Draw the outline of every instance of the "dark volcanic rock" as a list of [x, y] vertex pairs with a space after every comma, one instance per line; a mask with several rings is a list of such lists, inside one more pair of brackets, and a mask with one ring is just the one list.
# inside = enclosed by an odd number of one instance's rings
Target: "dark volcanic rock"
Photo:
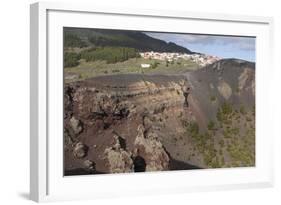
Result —
[[[94, 166], [94, 173], [114, 173], [171, 170], [217, 167], [222, 164], [226, 167], [237, 166], [241, 164], [252, 165], [254, 153], [254, 131], [255, 121], [254, 117], [255, 95], [255, 71], [253, 63], [231, 59], [220, 61], [199, 70], [186, 73], [182, 75], [152, 75], [130, 74], [103, 76], [76, 82], [65, 84], [64, 102], [65, 106], [64, 126], [65, 132], [65, 145], [64, 149], [66, 170], [72, 170], [71, 173], [89, 172], [90, 167]], [[217, 116], [223, 105], [231, 107], [229, 116], [225, 117], [221, 123]], [[236, 156], [238, 150], [246, 146], [252, 147], [242, 154], [246, 161], [242, 163], [236, 160], [240, 155]], [[243, 138], [247, 138], [245, 143], [235, 147]], [[234, 137], [230, 139], [227, 135], [231, 133]]]
[[75, 135], [76, 135], [80, 134], [83, 130], [83, 125], [81, 121], [77, 119], [73, 116], [72, 116], [69, 121], [71, 127]]
[[83, 158], [87, 155], [88, 149], [88, 147], [82, 143], [80, 142], [78, 142], [75, 146], [73, 150], [73, 153], [76, 158]]
[[82, 163], [84, 163], [85, 168], [93, 171], [95, 170], [95, 163], [93, 161], [89, 160], [86, 160]]
[[111, 174], [112, 173], [119, 173], [132, 172], [134, 168], [133, 166], [134, 166], [132, 158], [131, 159], [132, 154], [121, 147], [122, 142], [120, 142], [120, 137], [119, 137], [116, 135], [113, 136], [115, 142], [114, 143], [112, 147], [110, 147], [106, 148], [104, 152], [105, 158], [106, 163]]
[[134, 155], [139, 158], [143, 159], [146, 166], [146, 171], [153, 171], [168, 170], [169, 164], [169, 157], [164, 148], [162, 144], [157, 138], [158, 137], [154, 134], [156, 133], [147, 134], [146, 136], [144, 135], [145, 131], [144, 127], [141, 124], [138, 128], [138, 134], [135, 140], [134, 144], [135, 146]]

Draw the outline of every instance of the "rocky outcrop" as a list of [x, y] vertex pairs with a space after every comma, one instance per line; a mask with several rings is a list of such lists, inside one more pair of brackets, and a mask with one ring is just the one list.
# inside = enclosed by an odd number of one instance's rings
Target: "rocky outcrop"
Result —
[[156, 133], [145, 133], [145, 130], [142, 124], [138, 128], [138, 133], [134, 143], [134, 155], [143, 158], [145, 162], [146, 166], [145, 171], [155, 171], [168, 170], [169, 166], [169, 157], [164, 148], [161, 142], [159, 141]]
[[238, 78], [238, 87], [239, 91], [247, 90], [251, 90], [253, 95], [255, 95], [255, 82], [253, 73], [252, 69], [248, 68], [245, 68], [243, 72], [242, 72]]
[[218, 90], [221, 95], [222, 95], [225, 100], [227, 100], [231, 97], [232, 93], [232, 90], [230, 86], [224, 81], [220, 81], [218, 86]]
[[89, 160], [85, 160], [83, 163], [86, 169], [93, 171], [95, 171], [95, 163], [93, 161]]
[[80, 134], [83, 130], [82, 122], [74, 117], [75, 116], [72, 116], [69, 121], [71, 127], [75, 135], [76, 135]]
[[[68, 169], [73, 169], [91, 167], [91, 165], [86, 165], [80, 160], [88, 158], [95, 162], [95, 167], [99, 172], [108, 173], [130, 172], [134, 171], [153, 170], [168, 170], [169, 158], [165, 150], [158, 137], [153, 137], [152, 130], [156, 130], [157, 136], [166, 125], [169, 113], [174, 109], [177, 116], [187, 102], [188, 91], [185, 76], [165, 76], [161, 75], [157, 76], [125, 75], [111, 77], [107, 76], [81, 81], [70, 83], [64, 88], [65, 106], [64, 130], [65, 140], [66, 163]], [[139, 138], [135, 139], [138, 134], [137, 128], [141, 123], [144, 127], [145, 131], [143, 139]], [[79, 142], [82, 142], [88, 147], [84, 149]], [[115, 140], [111, 145], [112, 137], [116, 133]], [[127, 147], [122, 145], [125, 138]], [[120, 137], [117, 133], [126, 138]], [[135, 154], [134, 150], [138, 150]]]
[[134, 167], [133, 166], [132, 154], [121, 147], [121, 143], [118, 136], [116, 135], [114, 135], [114, 143], [112, 147], [109, 147], [105, 149], [104, 153], [105, 157], [105, 161], [110, 173], [121, 173], [132, 172]]
[[74, 147], [73, 151], [73, 155], [77, 158], [84, 158], [86, 156], [88, 151], [88, 147], [84, 144], [80, 142], [78, 142]]
[[124, 101], [120, 101], [119, 97], [115, 95], [107, 93], [102, 93], [99, 91], [95, 89], [89, 88], [78, 88], [74, 96], [74, 101], [76, 106], [78, 110], [79, 116], [84, 119], [94, 119], [106, 117], [110, 117], [117, 118], [119, 119], [128, 115], [129, 113], [128, 107], [128, 102]]
[[[173, 163], [177, 162], [176, 170], [184, 168], [186, 163], [201, 167], [208, 167], [202, 154], [202, 148], [196, 150], [194, 144], [196, 140], [200, 141], [204, 137], [208, 138], [210, 144], [218, 147], [218, 137], [223, 136], [224, 132], [220, 133], [220, 129], [227, 129], [223, 126], [219, 128], [218, 111], [224, 104], [229, 104], [234, 111], [238, 113], [233, 122], [227, 121], [237, 128], [246, 124], [253, 126], [254, 120], [248, 116], [254, 105], [255, 71], [251, 64], [238, 61], [225, 61], [182, 75], [146, 75], [138, 74], [106, 76], [101, 76], [86, 80], [65, 84], [64, 148], [66, 169], [70, 170], [83, 168], [88, 170], [92, 170], [96, 173], [115, 173], [153, 171], [169, 170], [173, 169]], [[241, 105], [248, 111], [246, 123], [243, 116], [238, 116]], [[215, 129], [210, 129], [212, 122], [216, 125]], [[240, 124], [237, 122], [240, 117]], [[225, 161], [230, 160], [226, 157]], [[215, 130], [218, 134], [214, 134]]]

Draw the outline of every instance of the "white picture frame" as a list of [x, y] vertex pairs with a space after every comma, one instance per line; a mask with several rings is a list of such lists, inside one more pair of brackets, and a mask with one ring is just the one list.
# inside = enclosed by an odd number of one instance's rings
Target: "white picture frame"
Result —
[[[142, 10], [130, 8], [99, 8], [92, 4], [56, 3], [39, 2], [31, 5], [30, 20], [30, 115], [31, 122], [30, 133], [30, 199], [38, 202], [58, 200], [89, 199], [104, 197], [125, 196], [147, 194], [174, 193], [196, 191], [216, 190], [273, 186], [273, 134], [270, 129], [271, 113], [266, 112], [264, 108], [272, 105], [267, 98], [267, 91], [270, 87], [270, 76], [268, 70], [273, 68], [272, 64], [273, 36], [273, 19], [269, 17], [261, 17], [205, 13], [200, 13], [185, 11]], [[84, 27], [117, 28], [125, 28], [134, 30], [177, 31], [196, 33], [209, 33], [257, 36], [256, 71], [256, 135], [257, 139], [256, 146], [256, 166], [252, 168], [239, 168], [158, 172], [149, 173], [85, 176], [64, 177], [62, 170], [62, 94], [62, 30], [63, 26]], [[195, 25], [189, 30], [185, 30], [179, 25]], [[92, 24], [96, 18], [98, 23]]]

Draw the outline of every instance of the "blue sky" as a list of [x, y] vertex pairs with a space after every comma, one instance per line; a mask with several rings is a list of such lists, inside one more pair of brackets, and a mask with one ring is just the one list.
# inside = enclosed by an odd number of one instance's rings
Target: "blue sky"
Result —
[[167, 42], [173, 42], [179, 45], [187, 48], [191, 50], [191, 51], [213, 55], [223, 58], [235, 58], [242, 59], [255, 62], [255, 38], [251, 37], [226, 36], [211, 35], [183, 34], [164, 33], [150, 32], [146, 32], [146, 34], [152, 37], [163, 40]]

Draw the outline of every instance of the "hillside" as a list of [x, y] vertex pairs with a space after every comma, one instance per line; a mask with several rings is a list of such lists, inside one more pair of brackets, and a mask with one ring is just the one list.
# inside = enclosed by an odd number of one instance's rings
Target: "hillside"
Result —
[[151, 171], [192, 169], [200, 168], [237, 167], [255, 166], [255, 64], [235, 59], [225, 59], [201, 69], [177, 75], [143, 74], [125, 74], [101, 76], [71, 83], [65, 84], [64, 99], [65, 114], [64, 119], [65, 128], [64, 133], [65, 144], [64, 151], [65, 175]]
[[[206, 118], [215, 118], [217, 108], [223, 104], [221, 103], [227, 102], [239, 106], [240, 103], [247, 107], [252, 107], [255, 102], [255, 64], [247, 61], [235, 59], [224, 59], [212, 64], [207, 66], [199, 70], [186, 74], [188, 81], [190, 86], [193, 91], [193, 96], [200, 102], [198, 102], [204, 110], [205, 115], [206, 113]], [[210, 109], [210, 102], [214, 109]]]
[[64, 48], [71, 47], [102, 47], [106, 46], [115, 47], [125, 47], [134, 48], [142, 52], [146, 51], [165, 52], [174, 52], [192, 54], [193, 52], [183, 47], [171, 42], [168, 43], [164, 41], [157, 39], [151, 37], [141, 32], [114, 30], [98, 29], [64, 28]]

